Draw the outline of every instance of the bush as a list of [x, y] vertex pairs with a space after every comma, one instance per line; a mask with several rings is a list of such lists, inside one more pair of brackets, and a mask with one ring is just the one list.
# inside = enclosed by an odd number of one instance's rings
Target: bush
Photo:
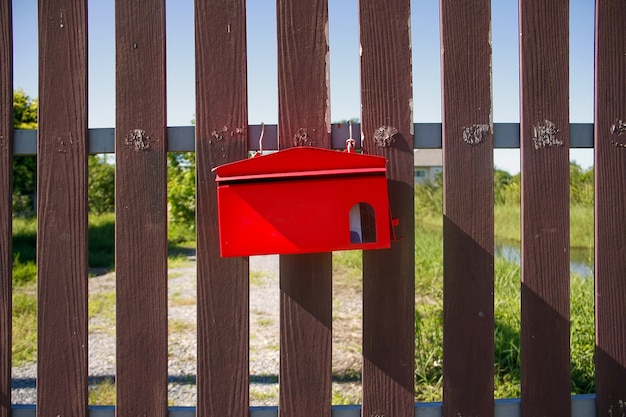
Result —
[[169, 222], [195, 230], [195, 154], [191, 152], [183, 153], [168, 153], [168, 206]]
[[88, 188], [88, 205], [90, 213], [100, 214], [114, 211], [115, 199], [115, 169], [114, 165], [108, 163], [102, 155], [90, 155], [88, 162], [88, 167], [89, 171], [88, 176], [89, 183]]

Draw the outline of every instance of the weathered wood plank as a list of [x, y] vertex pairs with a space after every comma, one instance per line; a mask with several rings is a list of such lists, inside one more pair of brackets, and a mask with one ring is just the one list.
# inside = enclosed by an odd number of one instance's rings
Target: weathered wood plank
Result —
[[0, 3], [0, 66], [3, 70], [0, 74], [0, 417], [8, 417], [11, 412], [11, 377], [12, 321], [12, 179], [13, 137], [13, 95], [12, 12], [11, 1]]
[[443, 249], [444, 271], [444, 324], [443, 409], [444, 415], [494, 416], [493, 396], [494, 320], [493, 291], [494, 287], [493, 138], [491, 87], [490, 0], [475, 0], [464, 2], [445, 0], [441, 4], [442, 66], [443, 95], [444, 237]]
[[116, 0], [115, 5], [116, 43], [116, 187], [116, 291], [117, 337], [116, 366], [117, 416], [135, 416], [140, 415], [167, 417], [167, 222], [166, 165], [167, 139], [166, 130], [165, 23], [165, 0]]
[[[395, 232], [401, 239], [392, 243], [391, 249], [385, 250], [363, 251], [363, 415], [412, 416], [414, 412], [414, 341], [415, 327], [414, 243], [413, 141], [410, 26], [410, 2], [406, 0], [394, 0], [383, 2], [375, 0], [362, 0], [359, 4], [361, 55], [362, 143], [364, 152], [388, 158], [389, 197], [392, 215], [400, 220]], [[386, 139], [385, 132], [392, 136]]]
[[88, 150], [87, 101], [87, 2], [83, 0], [51, 0], [39, 2], [39, 88], [37, 202], [38, 236], [37, 243], [38, 299], [38, 357], [37, 386], [37, 416], [74, 415], [87, 416], [87, 338], [87, 156]]
[[626, 162], [626, 30], [625, 24], [626, 10], [622, 1], [596, 1], [596, 53], [595, 142], [596, 220], [595, 243], [596, 315], [596, 372], [597, 416], [626, 414], [626, 320], [626, 281], [624, 277], [626, 266], [624, 251], [626, 244]]
[[[331, 409], [332, 293], [332, 253], [305, 255], [288, 255], [280, 257], [280, 286], [281, 308], [280, 331], [280, 413], [284, 416], [330, 416]], [[279, 132], [280, 149], [304, 145], [329, 148], [331, 131], [329, 103], [328, 64], [328, 0], [300, 1], [278, 0], [277, 6], [278, 54]]]
[[568, 45], [569, 23], [569, 2], [565, 0], [547, 2], [540, 0], [521, 0], [520, 5], [521, 124], [522, 246], [521, 351], [522, 381], [522, 411], [525, 416], [571, 416], [569, 336], [569, 142], [569, 49]]
[[197, 227], [198, 333], [198, 416], [247, 416], [249, 408], [249, 295], [248, 258], [220, 258], [215, 175], [211, 170], [221, 164], [247, 157], [247, 124], [246, 33], [245, 4], [243, 0], [195, 1], [196, 71], [196, 101]]

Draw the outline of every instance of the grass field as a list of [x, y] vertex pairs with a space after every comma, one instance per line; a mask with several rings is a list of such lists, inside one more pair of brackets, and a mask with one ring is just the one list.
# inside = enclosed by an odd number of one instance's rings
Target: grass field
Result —
[[[440, 401], [442, 397], [443, 281], [441, 214], [435, 210], [425, 210], [419, 202], [416, 206], [416, 310], [415, 314], [416, 334], [415, 371], [416, 401]], [[520, 311], [520, 266], [497, 257], [495, 263], [495, 356], [494, 361], [495, 383], [495, 397], [520, 397], [520, 351], [519, 347]], [[36, 223], [35, 219], [14, 219], [13, 312], [13, 334], [14, 338], [13, 359], [14, 366], [35, 360], [36, 338], [36, 278], [35, 255]], [[593, 279], [573, 275], [571, 279], [571, 345], [572, 393], [589, 393], [595, 391], [593, 358], [594, 346]], [[114, 218], [112, 214], [90, 217], [89, 227], [90, 267], [111, 271], [114, 267]], [[571, 212], [571, 224], [572, 248], [581, 252], [583, 258], [590, 259], [593, 252], [593, 216], [591, 206], [573, 206]], [[496, 229], [496, 240], [519, 246], [519, 207], [497, 205], [495, 209]], [[342, 274], [341, 285], [358, 286], [361, 281], [361, 252], [338, 252], [334, 258], [335, 274]], [[186, 227], [170, 227], [170, 252], [175, 255], [194, 245], [193, 231]], [[90, 307], [90, 315], [97, 311], [97, 304]]]

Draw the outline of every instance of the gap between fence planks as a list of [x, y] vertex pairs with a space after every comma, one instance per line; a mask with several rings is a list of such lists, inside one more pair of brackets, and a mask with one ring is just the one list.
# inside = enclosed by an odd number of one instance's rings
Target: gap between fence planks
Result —
[[0, 3], [0, 68], [4, 69], [0, 73], [0, 417], [8, 417], [11, 412], [12, 314], [12, 211], [13, 108], [13, 69], [12, 46], [12, 9], [10, 0]]
[[626, 246], [626, 155], [626, 80], [626, 9], [620, 1], [596, 1], [596, 78], [595, 117], [596, 151], [595, 155], [596, 193], [595, 220], [596, 338], [596, 384], [598, 415], [626, 415], [626, 410], [626, 293], [626, 280], [624, 276], [626, 269], [626, 258], [623, 253]]
[[116, 241], [115, 249], [116, 265], [116, 413], [118, 417], [143, 415], [155, 417], [167, 417], [167, 386], [168, 365], [167, 338], [168, 324], [167, 301], [167, 214], [166, 165], [167, 142], [166, 125], [165, 28], [165, 0], [115, 0], [116, 59], [116, 156], [115, 195], [116, 217], [115, 225]]
[[216, 166], [247, 157], [247, 137], [246, 24], [245, 1], [239, 0], [195, 1], [196, 73], [196, 173], [197, 195], [196, 199], [197, 241], [198, 358], [197, 381], [198, 415], [243, 417], [249, 414], [249, 282], [247, 257], [220, 258], [215, 174], [211, 170]]
[[[332, 253], [327, 253], [280, 256], [280, 366], [279, 407], [281, 416], [297, 417], [318, 416], [330, 416], [331, 410], [332, 292]], [[311, 146], [330, 148], [329, 70], [327, 58], [329, 53], [328, 36], [328, 0], [297, 1], [277, 0], [279, 132], [280, 149], [285, 149], [294, 146]]]

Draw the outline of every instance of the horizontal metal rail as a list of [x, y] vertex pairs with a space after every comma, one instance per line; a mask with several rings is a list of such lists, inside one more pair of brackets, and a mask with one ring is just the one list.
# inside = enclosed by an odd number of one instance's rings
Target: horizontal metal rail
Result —
[[[442, 123], [415, 123], [414, 128], [414, 149], [436, 149], [442, 147]], [[168, 127], [168, 148], [170, 152], [195, 152], [195, 126], [185, 126], [183, 127]], [[115, 128], [95, 128], [89, 130], [89, 154], [103, 154], [115, 152]], [[494, 148], [520, 148], [520, 123], [495, 123], [493, 128], [494, 132]], [[594, 125], [590, 123], [571, 123], [570, 128], [570, 148], [594, 148]], [[35, 155], [37, 151], [37, 130], [16, 130], [14, 134], [14, 154], [19, 155]], [[349, 124], [333, 124], [331, 134], [333, 148], [338, 149], [346, 148], [346, 141], [350, 136]], [[263, 149], [268, 150], [277, 149], [278, 137], [277, 125], [265, 125], [263, 135]], [[259, 140], [262, 129], [262, 125], [249, 125], [248, 144], [250, 150], [259, 150]], [[360, 124], [352, 124], [352, 136], [356, 141], [356, 146], [360, 148], [361, 138]], [[459, 140], [462, 140], [462, 132], [459, 132]], [[365, 134], [365, 140], [372, 136]], [[220, 132], [216, 131], [218, 138]]]
[[[572, 417], [596, 417], [595, 394], [572, 396]], [[495, 401], [495, 417], [521, 417], [521, 404], [520, 399], [500, 399]], [[438, 402], [431, 403], [415, 403], [415, 417], [442, 417], [442, 403]], [[347, 406], [332, 406], [332, 417], [361, 417], [361, 405], [349, 405]], [[278, 407], [271, 407], [250, 407], [250, 417], [278, 417]], [[112, 406], [91, 406], [89, 410], [89, 417], [114, 417], [116, 409]], [[13, 405], [12, 417], [36, 417], [36, 409], [34, 405]], [[169, 407], [169, 417], [195, 417], [196, 407]]]

